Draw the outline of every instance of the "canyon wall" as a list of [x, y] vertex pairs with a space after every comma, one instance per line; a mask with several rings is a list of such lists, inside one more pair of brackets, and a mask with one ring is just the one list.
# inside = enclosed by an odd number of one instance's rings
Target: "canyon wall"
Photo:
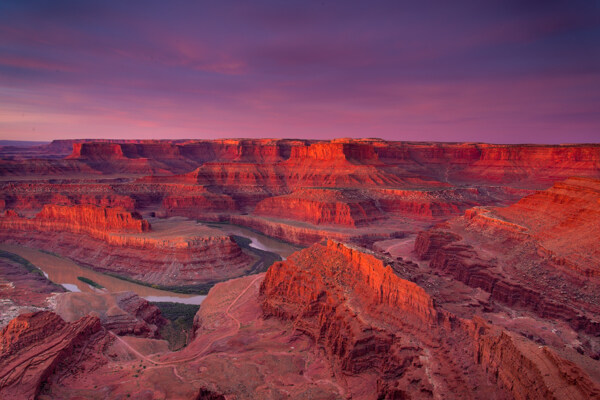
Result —
[[85, 351], [88, 343], [91, 343], [89, 350], [95, 345], [98, 351], [102, 346], [100, 342], [106, 338], [100, 331], [102, 327], [97, 317], [87, 316], [73, 323], [66, 323], [56, 314], [49, 312], [39, 312], [30, 314], [23, 314], [13, 320], [0, 332], [0, 394], [2, 398], [23, 399], [35, 399], [47, 378], [62, 365], [67, 364]]
[[363, 226], [385, 217], [374, 200], [368, 197], [368, 195], [358, 190], [301, 189], [288, 195], [268, 198], [257, 204], [254, 214], [272, 217], [304, 221], [317, 225], [338, 225], [354, 227]]
[[[574, 329], [582, 334], [597, 335], [600, 331], [600, 324], [596, 317], [600, 311], [596, 288], [599, 276], [599, 252], [596, 232], [600, 222], [600, 180], [573, 178], [556, 184], [549, 189], [528, 196], [508, 207], [484, 208], [479, 207], [467, 210], [464, 216], [452, 219], [428, 231], [419, 233], [414, 248], [417, 255], [423, 260], [429, 260], [430, 267], [470, 286], [480, 288], [491, 294], [491, 298], [512, 307], [518, 307], [530, 310], [545, 318], [564, 320]], [[594, 356], [598, 356], [600, 350], [592, 346], [584, 350]]]
[[251, 269], [254, 262], [251, 256], [242, 251], [232, 238], [218, 231], [200, 226], [184, 232], [161, 228], [156, 231], [149, 231], [151, 224], [137, 216], [119, 209], [104, 209], [93, 206], [47, 206], [34, 218], [23, 218], [13, 212], [0, 219], [0, 238], [3, 242], [20, 244], [53, 252], [96, 270], [131, 278], [149, 284], [180, 286], [204, 284], [238, 276]]
[[285, 261], [274, 264], [267, 273], [261, 286], [263, 315], [291, 322], [294, 328], [314, 339], [323, 349], [335, 367], [347, 374], [346, 378], [361, 376], [363, 380], [368, 380], [366, 373], [376, 371], [378, 394], [371, 398], [433, 398], [448, 393], [457, 398], [482, 398], [492, 395], [496, 398], [595, 398], [600, 396], [600, 386], [575, 364], [562, 358], [554, 351], [496, 327], [490, 327], [479, 318], [464, 319], [436, 306], [434, 299], [421, 287], [400, 277], [382, 260], [361, 250], [331, 241], [324, 245], [318, 244], [294, 254]]

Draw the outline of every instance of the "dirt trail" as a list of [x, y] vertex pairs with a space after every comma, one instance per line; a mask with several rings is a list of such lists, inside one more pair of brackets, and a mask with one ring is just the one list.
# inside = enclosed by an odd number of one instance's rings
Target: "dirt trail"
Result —
[[[240, 321], [230, 313], [230, 312], [233, 307], [239, 300], [262, 276], [258, 276], [252, 280], [248, 286], [230, 303], [225, 312], [227, 316], [236, 322], [237, 326], [233, 332], [230, 331], [218, 336], [207, 343], [204, 347], [197, 355], [183, 359], [180, 359], [162, 362], [153, 360], [138, 351], [120, 337], [112, 332], [109, 333], [118, 340], [122, 344], [133, 353], [140, 358], [150, 363], [158, 366], [163, 365], [169, 365], [178, 364], [198, 359], [199, 359], [208, 355], [201, 354], [215, 342], [224, 338], [236, 335], [241, 327]], [[175, 370], [175, 374], [181, 379], [182, 379], [177, 373]]]

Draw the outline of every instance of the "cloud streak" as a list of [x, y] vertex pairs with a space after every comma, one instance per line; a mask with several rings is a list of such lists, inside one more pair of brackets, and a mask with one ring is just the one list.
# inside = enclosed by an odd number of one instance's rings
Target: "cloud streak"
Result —
[[152, 138], [277, 137], [323, 138], [376, 136], [392, 140], [423, 140], [513, 142], [597, 142], [600, 125], [600, 10], [594, 2], [565, 2], [509, 1], [408, 2], [388, 1], [363, 2], [301, 1], [213, 2], [92, 2], [58, 1], [5, 1], [0, 6], [0, 135], [4, 139], [44, 139], [77, 137]]

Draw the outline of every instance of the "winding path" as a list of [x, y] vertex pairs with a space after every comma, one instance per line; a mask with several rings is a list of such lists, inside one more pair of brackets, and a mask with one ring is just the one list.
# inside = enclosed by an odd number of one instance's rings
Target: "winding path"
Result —
[[[163, 365], [170, 365], [183, 363], [204, 357], [207, 355], [202, 354], [204, 350], [208, 349], [213, 343], [226, 337], [236, 335], [241, 327], [240, 321], [235, 317], [230, 312], [233, 307], [239, 300], [262, 276], [258, 276], [252, 280], [248, 286], [234, 299], [226, 309], [225, 313], [230, 319], [234, 320], [237, 325], [234, 332], [227, 332], [221, 335], [220, 335], [208, 342], [200, 352], [194, 356], [183, 359], [162, 362], [153, 360], [138, 351], [120, 337], [112, 332], [108, 332], [133, 353], [140, 358], [150, 363], [158, 366]], [[175, 372], [179, 379], [183, 379], [179, 376], [175, 370]]]

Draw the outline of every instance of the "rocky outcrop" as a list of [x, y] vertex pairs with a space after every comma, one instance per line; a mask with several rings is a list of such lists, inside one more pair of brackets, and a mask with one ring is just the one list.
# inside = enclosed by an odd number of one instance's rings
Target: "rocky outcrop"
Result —
[[[380, 392], [370, 398], [388, 398], [395, 396], [411, 397], [419, 393], [424, 397], [433, 397], [438, 390], [426, 375], [423, 362], [428, 351], [421, 340], [415, 339], [421, 335], [428, 335], [438, 324], [440, 317], [434, 306], [433, 300], [423, 289], [412, 282], [400, 278], [382, 261], [370, 254], [329, 240], [326, 245], [316, 244], [309, 248], [296, 253], [283, 262], [276, 263], [269, 269], [261, 286], [263, 314], [292, 322], [294, 328], [311, 337], [322, 347], [335, 367], [350, 374], [358, 375], [374, 373], [379, 377], [377, 383]], [[474, 390], [464, 380], [462, 391]], [[439, 387], [450, 384], [444, 376], [445, 383], [435, 382]], [[449, 376], [456, 373], [446, 371]]]
[[44, 277], [41, 271], [28, 264], [24, 265], [25, 261], [12, 254], [1, 252], [0, 255], [0, 328], [6, 326], [10, 320], [22, 313], [50, 309], [54, 295], [66, 291], [62, 286], [54, 284]]
[[36, 398], [45, 380], [58, 369], [76, 360], [78, 356], [100, 341], [103, 335], [99, 318], [88, 316], [72, 323], [67, 323], [54, 313], [48, 312], [37, 312], [30, 314], [23, 314], [13, 320], [0, 332], [0, 394], [1, 398], [24, 399], [32, 399]]
[[574, 270], [587, 276], [600, 276], [600, 248], [597, 235], [600, 224], [600, 179], [571, 178], [564, 181], [555, 183], [551, 188], [526, 197], [509, 207], [494, 209], [493, 215], [496, 219], [514, 223], [525, 228], [527, 234], [539, 243], [543, 248], [557, 263]]
[[84, 204], [89, 204], [101, 207], [110, 207], [115, 208], [120, 207], [128, 211], [134, 211], [136, 206], [135, 200], [127, 194], [118, 194], [111, 185], [99, 183], [53, 183], [38, 181], [34, 183], [28, 182], [11, 182], [0, 186], [0, 192], [4, 198], [7, 208], [26, 211], [32, 210], [39, 211], [47, 204], [68, 206]]
[[52, 205], [45, 205], [40, 213], [36, 216], [36, 220], [54, 222], [56, 230], [66, 230], [78, 233], [94, 233], [98, 231], [105, 232], [139, 233], [151, 231], [150, 223], [142, 218], [141, 215], [135, 212], [129, 212], [119, 208], [100, 207], [89, 205], [66, 206]]
[[472, 323], [472, 337], [474, 341], [476, 359], [497, 381], [500, 386], [509, 390], [515, 399], [558, 399], [562, 398], [579, 399], [600, 399], [600, 386], [574, 363], [563, 358], [547, 346], [540, 346], [520, 336], [489, 325], [479, 318], [475, 318]]
[[526, 338], [486, 324], [481, 318], [463, 319], [435, 305], [433, 298], [421, 287], [400, 277], [381, 260], [360, 250], [333, 242], [318, 244], [294, 254], [285, 261], [275, 264], [269, 269], [261, 286], [262, 306], [265, 315], [291, 322], [295, 329], [313, 338], [324, 350], [333, 364], [349, 377], [376, 372], [378, 393], [370, 398], [391, 398], [395, 396], [427, 398], [435, 398], [443, 393], [452, 393], [455, 397], [484, 398], [488, 397], [525, 399], [532, 398], [599, 398], [600, 387], [585, 371], [547, 347], [540, 346]]
[[459, 241], [461, 237], [451, 232], [436, 230], [431, 230], [429, 231], [423, 231], [418, 234], [414, 245], [414, 249], [416, 253], [421, 260], [430, 260], [438, 250], [451, 243]]
[[[187, 230], [177, 230], [170, 221], [159, 222], [157, 230], [148, 231], [150, 224], [135, 214], [116, 209], [102, 209], [92, 206], [76, 206], [71, 214], [71, 207], [47, 206], [33, 219], [16, 216], [0, 217], [0, 240], [46, 250], [69, 258], [93, 269], [135, 279], [146, 283], [173, 286], [180, 286], [206, 284], [238, 276], [251, 269], [253, 261], [235, 242], [231, 237], [213, 229], [190, 223]], [[93, 210], [91, 215], [85, 214], [86, 210]], [[112, 233], [107, 229], [122, 230]]]
[[337, 227], [319, 226], [300, 222], [290, 223], [290, 220], [278, 219], [267, 217], [259, 217], [242, 215], [238, 216], [234, 215], [229, 218], [231, 223], [247, 227], [260, 232], [268, 236], [283, 240], [288, 242], [305, 246], [329, 239], [337, 240], [347, 242], [367, 242], [400, 237], [404, 236], [404, 231], [395, 229], [388, 227], [371, 231], [370, 226], [356, 229], [338, 229]]
[[56, 304], [55, 312], [68, 322], [73, 322], [89, 314], [97, 315], [100, 319], [103, 326], [119, 335], [133, 335], [142, 337], [159, 338], [159, 328], [168, 322], [161, 316], [158, 308], [132, 292], [110, 293], [80, 293], [67, 293], [57, 296], [55, 300]]
[[317, 225], [338, 225], [354, 227], [363, 226], [385, 217], [376, 202], [367, 195], [359, 190], [317, 189], [301, 189], [288, 195], [268, 198], [260, 202], [254, 210], [254, 214], [263, 215], [272, 217], [304, 221]]
[[[430, 260], [430, 267], [472, 287], [480, 288], [491, 294], [491, 299], [509, 306], [529, 310], [544, 318], [565, 320], [574, 330], [583, 334], [597, 335], [600, 331], [600, 323], [597, 319], [599, 299], [594, 283], [598, 277], [598, 261], [600, 255], [594, 233], [600, 221], [599, 205], [600, 195], [600, 180], [576, 178], [555, 184], [552, 188], [529, 196], [508, 207], [500, 208], [475, 208], [466, 211], [464, 216], [449, 221], [431, 230], [419, 234], [415, 243], [415, 251], [422, 260]], [[593, 347], [588, 349], [590, 356], [598, 352]]]

